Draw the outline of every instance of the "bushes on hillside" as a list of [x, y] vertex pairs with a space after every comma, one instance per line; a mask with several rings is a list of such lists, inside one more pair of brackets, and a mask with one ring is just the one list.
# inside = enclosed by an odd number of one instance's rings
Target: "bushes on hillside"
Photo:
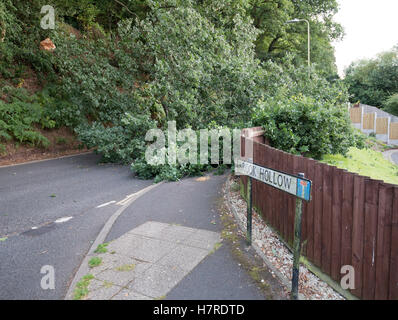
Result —
[[396, 116], [398, 116], [398, 93], [393, 95], [388, 98], [384, 105], [384, 110]]
[[356, 138], [347, 113], [347, 109], [341, 106], [336, 106], [329, 102], [322, 102], [310, 97], [300, 95], [291, 97], [275, 97], [267, 100], [260, 104], [256, 112], [254, 123], [263, 127], [265, 131], [265, 136], [270, 142], [273, 147], [295, 154], [302, 154], [319, 160], [324, 154], [346, 154], [351, 146], [355, 145]]
[[[12, 88], [2, 88], [1, 93], [7, 92], [9, 96], [7, 102], [0, 100], [0, 142], [14, 139], [20, 143], [28, 143], [35, 146], [46, 147], [49, 145], [49, 141], [35, 129], [34, 125], [38, 125], [44, 128], [52, 128], [55, 126], [55, 122], [49, 116], [44, 106], [39, 101], [38, 96], [27, 96], [23, 90], [16, 90]], [[0, 144], [0, 151], [4, 151], [4, 145]]]

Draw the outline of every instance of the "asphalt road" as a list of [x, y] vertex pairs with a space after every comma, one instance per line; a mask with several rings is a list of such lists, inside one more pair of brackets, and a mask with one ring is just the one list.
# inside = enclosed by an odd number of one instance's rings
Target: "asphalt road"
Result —
[[[127, 196], [152, 184], [154, 182], [134, 179], [128, 167], [115, 165], [98, 165], [99, 156], [92, 154], [10, 167], [0, 168], [0, 299], [64, 299], [70, 283], [89, 249], [106, 222], [121, 206], [117, 204]], [[221, 198], [221, 187], [227, 177], [210, 175], [207, 180], [191, 178], [172, 183], [165, 183], [145, 194], [130, 205], [116, 221], [107, 237], [106, 241], [110, 241], [119, 237], [130, 230], [148, 221], [154, 221], [179, 224], [184, 226], [221, 232], [222, 226], [217, 209], [217, 205]], [[262, 292], [239, 263], [235, 261], [226, 243], [221, 248], [204, 260], [167, 295], [166, 299], [262, 299], [266, 298]], [[55, 289], [42, 290], [41, 281], [46, 274], [41, 273], [43, 266], [53, 266], [55, 273]]]
[[[99, 157], [93, 154], [84, 155], [17, 166], [0, 168], [0, 299], [63, 299], [66, 293], [68, 284], [85, 255], [106, 221], [120, 206], [114, 203], [98, 208], [97, 206], [113, 201], [118, 202], [130, 194], [147, 187], [152, 181], [135, 180], [127, 166], [111, 165], [98, 165]], [[40, 272], [44, 265], [53, 266], [55, 271], [55, 289], [43, 290], [40, 283], [43, 276]]]
[[391, 157], [396, 164], [398, 165], [398, 151], [394, 153], [391, 155]]

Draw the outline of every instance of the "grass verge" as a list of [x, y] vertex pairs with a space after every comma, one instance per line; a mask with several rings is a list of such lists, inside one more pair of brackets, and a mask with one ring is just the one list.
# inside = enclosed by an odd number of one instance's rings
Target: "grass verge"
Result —
[[398, 184], [398, 167], [387, 160], [383, 156], [380, 152], [370, 149], [363, 149], [351, 148], [346, 157], [339, 155], [328, 155], [324, 156], [322, 162], [335, 166], [339, 168], [378, 180], [382, 180], [387, 183]]

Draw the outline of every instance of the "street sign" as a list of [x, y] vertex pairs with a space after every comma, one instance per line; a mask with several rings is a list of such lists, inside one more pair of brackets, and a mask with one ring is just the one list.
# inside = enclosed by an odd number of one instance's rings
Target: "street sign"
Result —
[[293, 195], [304, 200], [309, 201], [311, 200], [311, 191], [312, 183], [310, 180], [306, 179], [296, 176], [284, 173], [268, 168], [264, 167], [248, 162], [240, 160], [236, 160], [235, 169], [236, 174], [246, 175], [259, 181], [278, 189]]
[[248, 245], [251, 245], [252, 239], [252, 179], [255, 179], [266, 184], [285, 192], [296, 196], [295, 224], [294, 229], [293, 257], [292, 278], [292, 286], [291, 295], [292, 299], [297, 300], [298, 296], [299, 270], [300, 266], [301, 244], [302, 214], [302, 200], [309, 201], [311, 200], [311, 192], [312, 182], [309, 180], [304, 178], [304, 174], [301, 173], [297, 176], [292, 175], [268, 168], [256, 165], [251, 162], [249, 162], [238, 159], [235, 162], [235, 173], [238, 175], [244, 175], [248, 176], [247, 191], [247, 200], [248, 204], [247, 209], [247, 241]]

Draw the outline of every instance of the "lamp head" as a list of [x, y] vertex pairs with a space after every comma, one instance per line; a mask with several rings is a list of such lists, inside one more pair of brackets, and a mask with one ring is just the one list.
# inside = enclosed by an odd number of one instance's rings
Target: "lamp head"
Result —
[[296, 18], [295, 19], [287, 21], [286, 24], [290, 24], [300, 22], [301, 20]]

